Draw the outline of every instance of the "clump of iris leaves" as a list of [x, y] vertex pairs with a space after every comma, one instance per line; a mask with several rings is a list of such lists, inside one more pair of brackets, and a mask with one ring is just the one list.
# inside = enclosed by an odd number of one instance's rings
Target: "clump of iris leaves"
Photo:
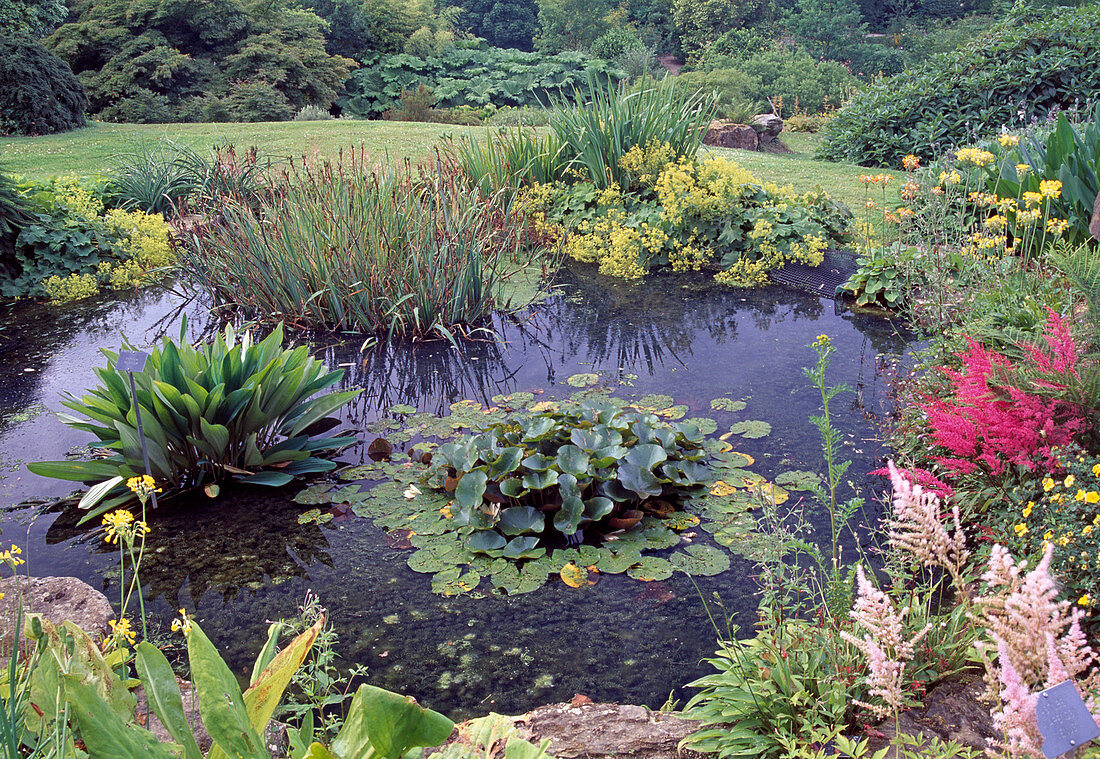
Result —
[[[750, 513], [765, 497], [782, 503], [790, 496], [785, 488], [803, 489], [817, 477], [810, 472], [785, 472], [771, 482], [749, 469], [753, 457], [732, 450], [730, 436], [761, 437], [771, 430], [766, 421], [739, 421], [717, 438], [718, 422], [710, 418], [684, 419], [689, 409], [665, 395], [649, 395], [633, 401], [613, 396], [607, 388], [588, 388], [564, 400], [536, 402], [533, 392], [494, 396], [488, 409], [471, 400], [452, 404], [448, 416], [419, 412], [409, 406], [396, 406], [368, 429], [379, 436], [369, 448], [379, 461], [341, 470], [332, 479], [307, 487], [294, 500], [312, 506], [347, 504], [356, 515], [373, 519], [395, 548], [413, 548], [407, 564], [417, 572], [432, 573], [432, 590], [445, 595], [482, 591], [510, 594], [532, 592], [556, 575], [573, 588], [588, 585], [601, 573], [623, 573], [642, 581], [666, 580], [677, 570], [693, 575], [716, 575], [730, 568], [731, 552], [751, 556], [755, 521]], [[721, 397], [711, 403], [712, 410], [730, 415], [745, 408], [745, 402]], [[315, 508], [301, 518], [327, 520], [330, 514]], [[396, 453], [395, 446], [406, 446], [407, 454]], [[578, 375], [585, 384], [596, 375]]]

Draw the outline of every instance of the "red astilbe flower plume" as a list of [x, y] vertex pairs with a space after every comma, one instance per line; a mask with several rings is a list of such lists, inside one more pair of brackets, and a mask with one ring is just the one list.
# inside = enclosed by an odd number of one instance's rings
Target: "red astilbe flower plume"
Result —
[[[1079, 356], [1065, 321], [1052, 312], [1044, 335], [1047, 351], [1035, 346], [1024, 346], [1026, 358], [1018, 365], [970, 339], [967, 351], [957, 355], [962, 364], [961, 370], [943, 369], [952, 389], [951, 396], [945, 399], [932, 399], [920, 404], [927, 416], [933, 441], [947, 451], [947, 455], [933, 458], [952, 475], [967, 474], [982, 469], [995, 476], [1003, 473], [1008, 464], [1020, 466], [1032, 471], [1051, 469], [1056, 461], [1051, 449], [1069, 444], [1088, 427], [1080, 405], [1050, 395], [1050, 391], [1066, 387], [1056, 378], [1075, 377]], [[1021, 384], [1033, 384], [1031, 388], [1021, 388]]]

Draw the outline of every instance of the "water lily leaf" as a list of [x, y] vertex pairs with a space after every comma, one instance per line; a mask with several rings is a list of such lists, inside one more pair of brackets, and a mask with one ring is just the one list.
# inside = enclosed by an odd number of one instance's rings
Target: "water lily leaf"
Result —
[[726, 497], [734, 494], [738, 492], [738, 488], [722, 480], [717, 480], [710, 489], [710, 494], [717, 497]]
[[672, 530], [681, 531], [700, 524], [700, 518], [686, 512], [676, 511], [662, 519], [663, 523]]
[[685, 420], [682, 424], [691, 424], [695, 426], [702, 435], [709, 435], [714, 433], [718, 428], [718, 423], [713, 419], [702, 417], [693, 417]]
[[731, 412], [737, 412], [743, 410], [747, 405], [744, 401], [727, 398], [716, 398], [711, 401], [710, 407], [715, 410]]
[[474, 590], [481, 581], [481, 575], [476, 571], [471, 569], [463, 574], [458, 568], [451, 568], [435, 574], [432, 580], [432, 591], [447, 596], [455, 596]]
[[488, 479], [484, 471], [474, 469], [466, 473], [459, 481], [454, 493], [456, 505], [464, 509], [473, 509], [481, 505]]
[[766, 499], [768, 499], [778, 505], [786, 502], [789, 498], [789, 492], [781, 487], [767, 482], [756, 484], [752, 487], [753, 492]]
[[521, 465], [526, 469], [537, 472], [543, 472], [548, 470], [555, 462], [554, 458], [538, 453], [534, 453], [522, 460]]
[[641, 410], [653, 412], [670, 407], [674, 404], [674, 400], [672, 396], [661, 394], [647, 394], [631, 405]]
[[643, 556], [639, 562], [626, 571], [628, 576], [634, 579], [646, 582], [665, 580], [672, 576], [674, 569], [673, 565], [667, 560], [659, 557]]
[[579, 477], [585, 476], [588, 472], [589, 458], [587, 454], [580, 448], [571, 444], [562, 445], [558, 450], [557, 457], [557, 462], [561, 471]]
[[559, 478], [559, 473], [553, 470], [542, 472], [529, 472], [525, 474], [522, 480], [523, 487], [532, 490], [542, 490], [558, 484]]
[[712, 546], [694, 544], [681, 551], [677, 551], [670, 555], [669, 562], [674, 568], [693, 576], [712, 576], [722, 573], [730, 568], [731, 563], [729, 554]]
[[467, 546], [472, 552], [493, 555], [492, 552], [498, 551], [506, 546], [507, 541], [505, 537], [492, 530], [481, 530], [471, 534], [467, 540]]
[[619, 481], [623, 488], [636, 494], [641, 499], [652, 496], [660, 495], [662, 491], [662, 485], [649, 470], [624, 462], [619, 468]]
[[584, 505], [584, 518], [588, 519], [595, 522], [600, 520], [612, 512], [615, 506], [615, 502], [608, 498], [600, 496], [585, 500]]
[[449, 407], [453, 415], [470, 415], [474, 413], [482, 414], [483, 408], [479, 402], [468, 399], [452, 403]]
[[623, 461], [651, 472], [654, 466], [668, 459], [668, 455], [665, 449], [660, 445], [652, 443], [644, 443], [633, 446], [627, 454]]
[[494, 395], [491, 400], [496, 405], [511, 410], [517, 410], [525, 408], [534, 402], [535, 395], [530, 392], [521, 391], [505, 395]]
[[643, 559], [640, 552], [626, 550], [618, 551], [605, 547], [601, 549], [600, 555], [595, 564], [601, 572], [609, 574], [621, 574]]
[[563, 582], [570, 587], [577, 588], [588, 585], [588, 570], [571, 563], [567, 563], [562, 568], [559, 573]]
[[689, 410], [688, 405], [679, 404], [656, 411], [657, 415], [670, 420], [678, 420], [683, 418]]
[[320, 482], [306, 488], [294, 496], [293, 501], [300, 504], [307, 505], [318, 505], [332, 503], [332, 483], [326, 482]]
[[397, 404], [388, 408], [387, 413], [394, 415], [407, 415], [415, 413], [417, 409], [411, 405], [405, 404]]
[[486, 473], [489, 479], [494, 480], [500, 480], [506, 475], [514, 471], [519, 467], [521, 459], [524, 457], [524, 449], [519, 447], [506, 447], [501, 452], [500, 456], [495, 459], [489, 466]]
[[749, 420], [738, 422], [731, 426], [730, 432], [752, 439], [760, 438], [770, 434], [772, 427], [768, 422], [757, 420]]
[[566, 383], [573, 387], [589, 387], [595, 385], [599, 382], [599, 375], [594, 373], [579, 373], [571, 376], [566, 379]]
[[514, 562], [503, 560], [499, 560], [493, 563], [490, 578], [490, 582], [498, 589], [503, 591], [508, 594], [515, 593], [519, 586], [521, 578], [521, 573], [519, 568]]
[[778, 485], [791, 489], [798, 490], [807, 490], [815, 484], [819, 483], [821, 478], [816, 472], [801, 470], [782, 472], [775, 478], [774, 482]]
[[751, 466], [755, 461], [753, 457], [747, 454], [731, 450], [718, 453], [715, 457], [720, 465], [737, 468]]
[[371, 464], [359, 465], [346, 468], [339, 470], [335, 473], [338, 479], [346, 481], [355, 480], [366, 480], [379, 479], [381, 475], [381, 469], [376, 462]]
[[502, 551], [502, 556], [509, 559], [537, 559], [541, 557], [545, 554], [545, 549], [538, 547], [538, 538], [533, 536], [522, 536], [514, 538], [507, 543]]
[[505, 535], [514, 536], [529, 533], [541, 534], [545, 526], [545, 517], [540, 511], [530, 506], [518, 506], [502, 509], [497, 526], [503, 531]]
[[424, 573], [434, 573], [439, 572], [449, 567], [454, 566], [455, 562], [448, 559], [448, 554], [440, 554], [434, 551], [421, 549], [411, 554], [408, 558], [406, 562], [410, 569], [417, 572]]
[[500, 491], [503, 496], [514, 498], [520, 498], [528, 492], [522, 485], [522, 480], [518, 478], [509, 478], [502, 481], [499, 486]]
[[[575, 533], [584, 514], [584, 501], [577, 495], [566, 495], [563, 487], [562, 492], [562, 507], [555, 513], [553, 523], [555, 528], [564, 535], [569, 536]], [[563, 475], [562, 480], [566, 477], [571, 477], [571, 475]]]
[[537, 414], [547, 412], [554, 412], [560, 409], [560, 404], [556, 401], [541, 401], [530, 407], [529, 411]]
[[332, 513], [324, 513], [319, 509], [311, 509], [298, 516], [297, 520], [298, 524], [323, 524], [332, 521], [333, 517]]

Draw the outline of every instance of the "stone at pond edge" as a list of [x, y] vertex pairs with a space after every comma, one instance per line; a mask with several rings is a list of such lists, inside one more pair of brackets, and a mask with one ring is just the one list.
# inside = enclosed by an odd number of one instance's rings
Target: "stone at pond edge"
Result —
[[537, 745], [544, 739], [550, 738], [549, 754], [562, 759], [632, 756], [638, 759], [671, 759], [695, 754], [677, 749], [679, 742], [699, 728], [698, 723], [670, 713], [654, 712], [642, 706], [607, 704], [584, 704], [579, 706], [563, 703], [541, 707], [518, 718], [516, 722], [522, 738]]
[[86, 632], [95, 640], [102, 639], [109, 631], [108, 622], [116, 616], [108, 600], [103, 594], [77, 578], [69, 577], [11, 577], [0, 580], [0, 591], [4, 596], [0, 603], [0, 655], [10, 651], [11, 626], [15, 613], [15, 604], [21, 595], [24, 614], [40, 614], [47, 620], [56, 624], [69, 620]]
[[1094, 207], [1093, 212], [1089, 226], [1089, 231], [1095, 240], [1100, 241], [1100, 193], [1098, 193], [1094, 203]]
[[[609, 759], [628, 756], [634, 759], [690, 759], [704, 755], [678, 748], [679, 742], [698, 729], [699, 724], [676, 713], [654, 712], [641, 706], [594, 703], [584, 697], [574, 697], [574, 702], [543, 706], [521, 716], [502, 718], [514, 725], [522, 739], [538, 746], [544, 739], [551, 739], [548, 752], [559, 759]], [[449, 742], [454, 740], [463, 733], [464, 723], [457, 727]], [[423, 756], [431, 756], [436, 749], [426, 749]]]
[[[899, 716], [899, 730], [904, 735], [938, 736], [943, 741], [950, 741], [982, 751], [989, 747], [988, 740], [994, 736], [995, 732], [989, 712], [978, 700], [984, 689], [984, 684], [980, 675], [966, 674], [956, 677], [952, 677], [932, 688], [924, 698], [922, 707], [904, 712]], [[894, 721], [889, 718], [877, 726], [877, 735], [872, 738], [872, 752], [889, 743], [895, 733]], [[887, 759], [894, 759], [895, 753], [892, 747], [887, 755]], [[924, 739], [919, 744], [927, 744]]]

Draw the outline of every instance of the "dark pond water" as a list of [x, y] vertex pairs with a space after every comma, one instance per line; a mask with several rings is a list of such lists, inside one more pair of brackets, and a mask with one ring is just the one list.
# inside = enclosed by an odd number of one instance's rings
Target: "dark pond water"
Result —
[[[693, 583], [681, 574], [657, 586], [606, 574], [597, 585], [575, 591], [556, 581], [529, 595], [445, 598], [432, 594], [428, 577], [405, 567], [406, 552], [389, 548], [372, 522], [356, 519], [324, 525], [299, 524], [293, 486], [279, 492], [227, 489], [217, 501], [196, 497], [156, 516], [143, 577], [147, 602], [157, 627], [164, 627], [180, 605], [190, 609], [242, 673], [261, 644], [268, 621], [292, 615], [309, 589], [319, 594], [337, 628], [344, 662], [367, 664], [372, 683], [406, 693], [455, 717], [492, 710], [514, 713], [582, 692], [594, 699], [657, 705], [708, 669], [699, 661], [713, 652], [715, 636], [701, 600], [719, 594], [737, 623], [751, 626], [755, 604], [752, 564], [735, 556], [729, 572]], [[572, 393], [565, 379], [582, 371], [635, 380], [619, 394], [666, 393], [691, 407], [690, 415], [716, 415], [720, 424], [734, 421], [708, 408], [712, 398], [727, 395], [749, 401], [739, 418], [768, 420], [772, 434], [736, 445], [757, 459], [754, 469], [768, 476], [790, 469], [821, 469], [817, 433], [807, 420], [819, 401], [800, 371], [815, 359], [808, 345], [821, 332], [830, 335], [839, 351], [828, 378], [857, 389], [835, 401], [836, 422], [845, 434], [845, 454], [854, 460], [850, 477], [866, 496], [881, 490], [881, 483], [865, 474], [882, 462], [875, 421], [887, 403], [888, 365], [905, 354], [907, 340], [887, 321], [835, 310], [834, 302], [777, 287], [747, 292], [711, 287], [706, 278], [657, 278], [636, 287], [608, 281], [583, 268], [567, 273], [555, 294], [536, 308], [495, 325], [504, 342], [468, 343], [461, 354], [443, 342], [401, 346], [359, 353], [361, 339], [318, 348], [318, 356], [347, 370], [345, 385], [365, 389], [344, 420], [361, 427], [398, 402], [438, 413], [462, 398], [485, 402], [498, 393], [542, 389], [548, 398]], [[21, 305], [0, 314], [0, 504], [13, 505], [27, 498], [65, 495], [69, 484], [35, 477], [24, 469], [23, 462], [58, 458], [87, 439], [63, 426], [49, 411], [61, 410], [60, 395], [92, 386], [101, 346], [118, 349], [121, 332], [137, 345], [149, 345], [165, 330], [177, 335], [181, 310], [189, 314], [191, 336], [213, 326], [200, 304], [185, 304], [175, 293], [148, 293], [66, 309]], [[78, 529], [70, 513], [34, 515], [26, 508], [3, 516], [4, 537], [23, 545], [32, 575], [77, 575], [117, 599], [116, 557], [97, 534]], [[860, 519], [869, 526], [877, 523], [878, 507], [872, 502]], [[365, 460], [365, 444], [341, 457], [350, 463]]]

